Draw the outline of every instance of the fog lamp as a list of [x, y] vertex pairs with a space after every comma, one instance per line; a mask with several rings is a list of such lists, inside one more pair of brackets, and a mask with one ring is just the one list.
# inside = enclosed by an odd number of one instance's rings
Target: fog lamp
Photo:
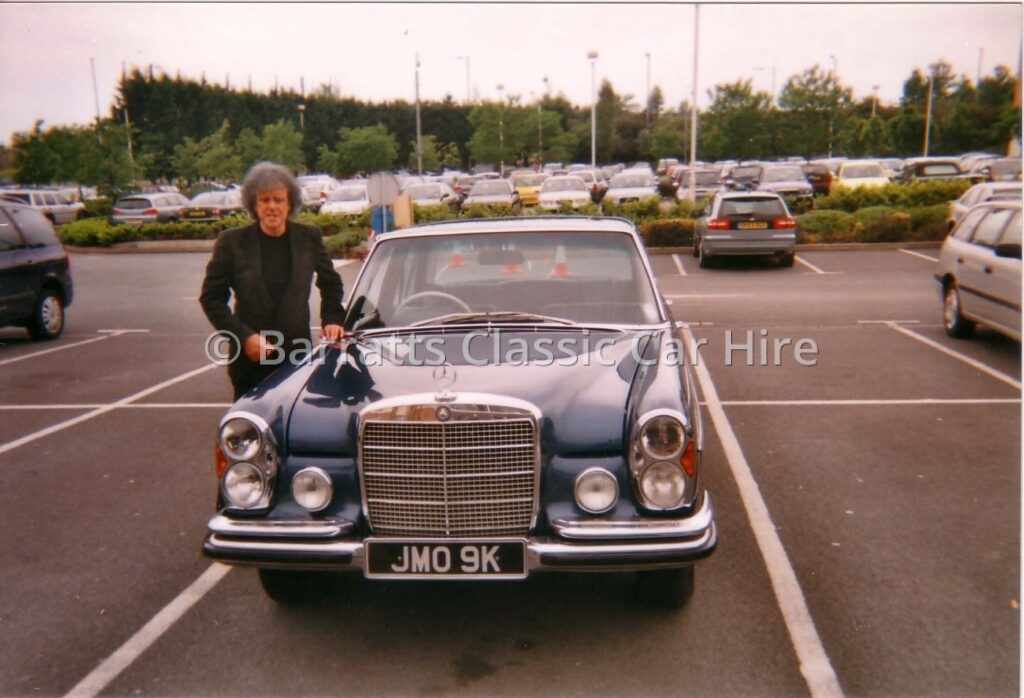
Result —
[[235, 418], [228, 421], [223, 425], [220, 431], [220, 444], [227, 456], [235, 460], [250, 460], [258, 456], [262, 443], [262, 437], [259, 428], [247, 419]]
[[686, 492], [686, 479], [681, 467], [676, 463], [664, 461], [659, 461], [652, 464], [644, 470], [639, 479], [640, 490], [645, 503], [652, 508], [665, 509], [671, 509], [681, 505]]
[[618, 484], [616, 478], [608, 471], [598, 468], [591, 468], [581, 473], [576, 480], [574, 490], [576, 502], [581, 509], [592, 514], [599, 514], [607, 512], [615, 506], [618, 498]]
[[297, 473], [292, 480], [292, 494], [296, 502], [306, 510], [312, 512], [320, 511], [328, 506], [333, 494], [333, 487], [330, 477], [322, 470], [318, 468], [306, 468]]
[[266, 493], [266, 481], [260, 469], [252, 463], [244, 462], [231, 465], [225, 473], [221, 481], [222, 493], [229, 507], [244, 509], [250, 509], [258, 506]]

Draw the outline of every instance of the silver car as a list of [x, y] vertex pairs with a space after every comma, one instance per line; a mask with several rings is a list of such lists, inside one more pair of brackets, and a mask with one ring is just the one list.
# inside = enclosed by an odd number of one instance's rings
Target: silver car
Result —
[[714, 258], [721, 256], [745, 256], [774, 255], [782, 266], [789, 267], [794, 264], [797, 233], [797, 224], [781, 196], [772, 192], [754, 191], [750, 192], [721, 192], [715, 195], [696, 221], [694, 233], [694, 256], [700, 257], [700, 267], [706, 268], [712, 265]]
[[617, 205], [632, 201], [638, 201], [658, 196], [657, 183], [653, 175], [642, 169], [630, 169], [613, 176], [603, 199]]
[[1022, 275], [1021, 249], [1022, 233], [1021, 200], [995, 201], [979, 204], [970, 210], [943, 243], [935, 275], [940, 285], [945, 329], [949, 335], [958, 338], [970, 337], [979, 322], [1018, 341], [1021, 337], [1021, 309]]
[[180, 220], [182, 209], [191, 205], [191, 201], [181, 193], [167, 192], [159, 193], [140, 193], [122, 197], [115, 202], [112, 213], [112, 222], [120, 224], [138, 225], [145, 223], [154, 223], [175, 222]]
[[1022, 195], [1022, 182], [985, 182], [974, 185], [956, 200], [951, 201], [947, 222], [948, 230], [952, 231], [969, 210], [977, 204], [993, 200], [1020, 200]]

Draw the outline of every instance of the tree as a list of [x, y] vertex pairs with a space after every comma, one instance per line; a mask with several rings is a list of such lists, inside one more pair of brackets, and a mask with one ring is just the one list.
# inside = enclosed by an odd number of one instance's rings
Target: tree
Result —
[[392, 169], [397, 159], [398, 148], [396, 138], [381, 124], [376, 125], [358, 128], [341, 128], [338, 133], [339, 139], [337, 147], [337, 172], [344, 174], [354, 174], [359, 172], [370, 173]]
[[713, 159], [732, 158], [743, 160], [765, 157], [770, 144], [770, 132], [766, 123], [772, 96], [765, 91], [754, 92], [751, 79], [718, 85], [708, 93], [713, 102], [703, 117], [702, 157]]
[[650, 132], [650, 142], [649, 157], [654, 158], [678, 156], [683, 154], [685, 143], [685, 136], [679, 124], [675, 123], [663, 123], [655, 126]]
[[816, 64], [802, 73], [788, 78], [779, 97], [780, 108], [789, 114], [784, 124], [788, 127], [784, 135], [784, 148], [787, 152], [802, 154], [808, 157], [825, 152], [831, 155], [836, 136], [842, 129], [844, 112], [851, 107], [852, 99], [852, 90], [841, 85], [834, 73], [826, 73]]
[[652, 121], [657, 120], [664, 106], [664, 97], [660, 86], [655, 86], [648, 97], [646, 110], [649, 114]]

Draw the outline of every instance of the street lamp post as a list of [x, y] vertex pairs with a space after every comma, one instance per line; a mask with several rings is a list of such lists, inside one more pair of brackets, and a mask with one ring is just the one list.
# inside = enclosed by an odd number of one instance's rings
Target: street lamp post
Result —
[[923, 149], [923, 156], [928, 158], [930, 142], [930, 133], [932, 114], [933, 92], [933, 87], [934, 75], [929, 73], [926, 113], [926, 119]]
[[504, 85], [500, 83], [496, 86], [499, 94], [499, 148], [500, 168], [499, 173], [503, 178], [504, 174], [504, 148], [503, 125], [504, 99], [503, 95]]
[[698, 110], [697, 106], [698, 88], [699, 36], [699, 12], [700, 4], [695, 4], [694, 9], [694, 44], [691, 107], [691, 130], [689, 168], [689, 187], [687, 198], [693, 204], [696, 199], [696, 151], [697, 129]]
[[417, 173], [418, 175], [422, 175], [422, 166], [423, 154], [421, 138], [421, 114], [419, 88], [419, 74], [420, 62], [418, 52], [415, 56], [415, 110]]
[[598, 58], [598, 52], [593, 50], [588, 52], [587, 57], [591, 65], [591, 93], [592, 98], [591, 121], [591, 165], [592, 169], [596, 169], [596, 62]]
[[305, 122], [304, 117], [306, 109], [306, 105], [300, 102], [297, 106], [300, 122], [300, 129], [304, 131]]
[[650, 80], [650, 52], [645, 53], [646, 59], [646, 116], [645, 121], [649, 123], [651, 115], [650, 114], [651, 91]]
[[879, 89], [879, 85], [875, 84], [877, 85], [872, 85], [872, 91], [873, 93], [872, 102], [871, 119], [875, 118], [876, 114], [877, 104], [877, 94]]

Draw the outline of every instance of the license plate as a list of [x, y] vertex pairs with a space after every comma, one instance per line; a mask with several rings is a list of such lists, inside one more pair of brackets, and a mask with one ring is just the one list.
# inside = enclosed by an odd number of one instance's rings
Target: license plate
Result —
[[767, 221], [747, 221], [743, 222], [739, 222], [737, 227], [741, 230], [756, 229], [767, 229], [768, 225]]
[[440, 540], [401, 541], [368, 539], [366, 543], [365, 576], [369, 578], [450, 578], [520, 579], [526, 577], [525, 554], [525, 540], [466, 540], [462, 541]]
[[197, 218], [201, 217], [205, 217], [208, 215], [206, 211], [190, 211], [186, 214], [190, 217], [194, 217]]

